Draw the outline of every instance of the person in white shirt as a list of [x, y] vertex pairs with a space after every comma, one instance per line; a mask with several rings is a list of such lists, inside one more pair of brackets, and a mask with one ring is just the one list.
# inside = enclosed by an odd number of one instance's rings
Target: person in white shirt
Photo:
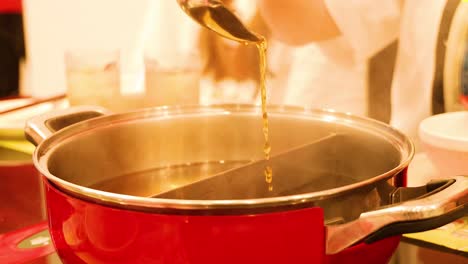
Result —
[[273, 103], [297, 104], [309, 107], [324, 107], [361, 115], [368, 115], [368, 78], [369, 60], [378, 53], [398, 40], [398, 49], [392, 74], [390, 98], [391, 109], [390, 124], [408, 134], [418, 146], [417, 128], [420, 121], [433, 113], [432, 103], [436, 48], [440, 25], [448, 0], [421, 1], [387, 0], [358, 0], [354, 1], [344, 0], [257, 0], [258, 7], [262, 16], [271, 32], [271, 36], [279, 41], [296, 47], [287, 76], [282, 84], [284, 90], [275, 97], [275, 87], [272, 88], [272, 99]]
[[287, 90], [282, 92], [281, 96], [276, 96], [273, 87], [271, 96], [273, 101], [279, 103], [301, 105], [309, 107], [330, 108], [359, 115], [368, 115], [367, 106], [367, 84], [368, 60], [373, 56], [398, 38], [402, 8], [402, 1], [394, 0], [375, 1], [371, 0], [350, 1], [336, 0], [292, 0], [288, 1], [274, 0], [258, 0], [259, 9], [271, 32], [272, 37], [284, 43], [294, 46], [301, 46], [295, 50], [285, 86]]

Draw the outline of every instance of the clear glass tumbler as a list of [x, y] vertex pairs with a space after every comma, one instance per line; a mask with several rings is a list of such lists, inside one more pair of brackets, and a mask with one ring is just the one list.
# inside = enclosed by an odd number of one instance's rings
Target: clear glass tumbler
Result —
[[145, 106], [176, 105], [195, 104], [199, 104], [200, 80], [202, 72], [200, 60], [196, 54], [186, 54], [181, 53], [177, 54], [173, 54], [166, 60], [154, 58], [145, 58]]
[[96, 105], [108, 108], [112, 110], [115, 104], [115, 100], [120, 96], [120, 81], [119, 58], [119, 52], [93, 51], [74, 51], [65, 53], [65, 58], [67, 85], [67, 95], [70, 105]]

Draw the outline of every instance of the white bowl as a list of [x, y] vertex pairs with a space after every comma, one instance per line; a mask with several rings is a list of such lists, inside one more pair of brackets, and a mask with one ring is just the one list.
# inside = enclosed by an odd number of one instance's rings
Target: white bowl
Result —
[[459, 175], [468, 175], [468, 111], [462, 111], [458, 112], [451, 112], [432, 116], [425, 119], [419, 124], [419, 137], [426, 154], [435, 166], [438, 171], [439, 175], [445, 177]]

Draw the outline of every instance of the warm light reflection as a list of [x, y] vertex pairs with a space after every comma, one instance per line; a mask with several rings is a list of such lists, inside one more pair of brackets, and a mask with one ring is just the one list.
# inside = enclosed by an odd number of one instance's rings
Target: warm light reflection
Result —
[[323, 118], [324, 121], [329, 122], [333, 122], [337, 120], [337, 118], [335, 116], [331, 115], [325, 115]]

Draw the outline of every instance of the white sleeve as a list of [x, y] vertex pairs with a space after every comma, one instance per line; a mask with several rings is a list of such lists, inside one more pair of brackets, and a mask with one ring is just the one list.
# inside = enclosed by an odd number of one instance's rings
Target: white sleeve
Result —
[[400, 28], [400, 21], [402, 0], [325, 0], [325, 4], [338, 27], [353, 49], [357, 60], [365, 60], [370, 58], [393, 41], [397, 39]]
[[[447, 0], [433, 0], [429, 1], [407, 1], [402, 19], [402, 25], [399, 40], [399, 44], [396, 63], [394, 71], [391, 92], [391, 119], [390, 124], [410, 137], [416, 145], [416, 150], [420, 151], [418, 132], [419, 123], [425, 118], [432, 114], [432, 98], [434, 74], [436, 67], [436, 55], [438, 36], [445, 7]], [[424, 25], [424, 30], [420, 30], [421, 25]]]

